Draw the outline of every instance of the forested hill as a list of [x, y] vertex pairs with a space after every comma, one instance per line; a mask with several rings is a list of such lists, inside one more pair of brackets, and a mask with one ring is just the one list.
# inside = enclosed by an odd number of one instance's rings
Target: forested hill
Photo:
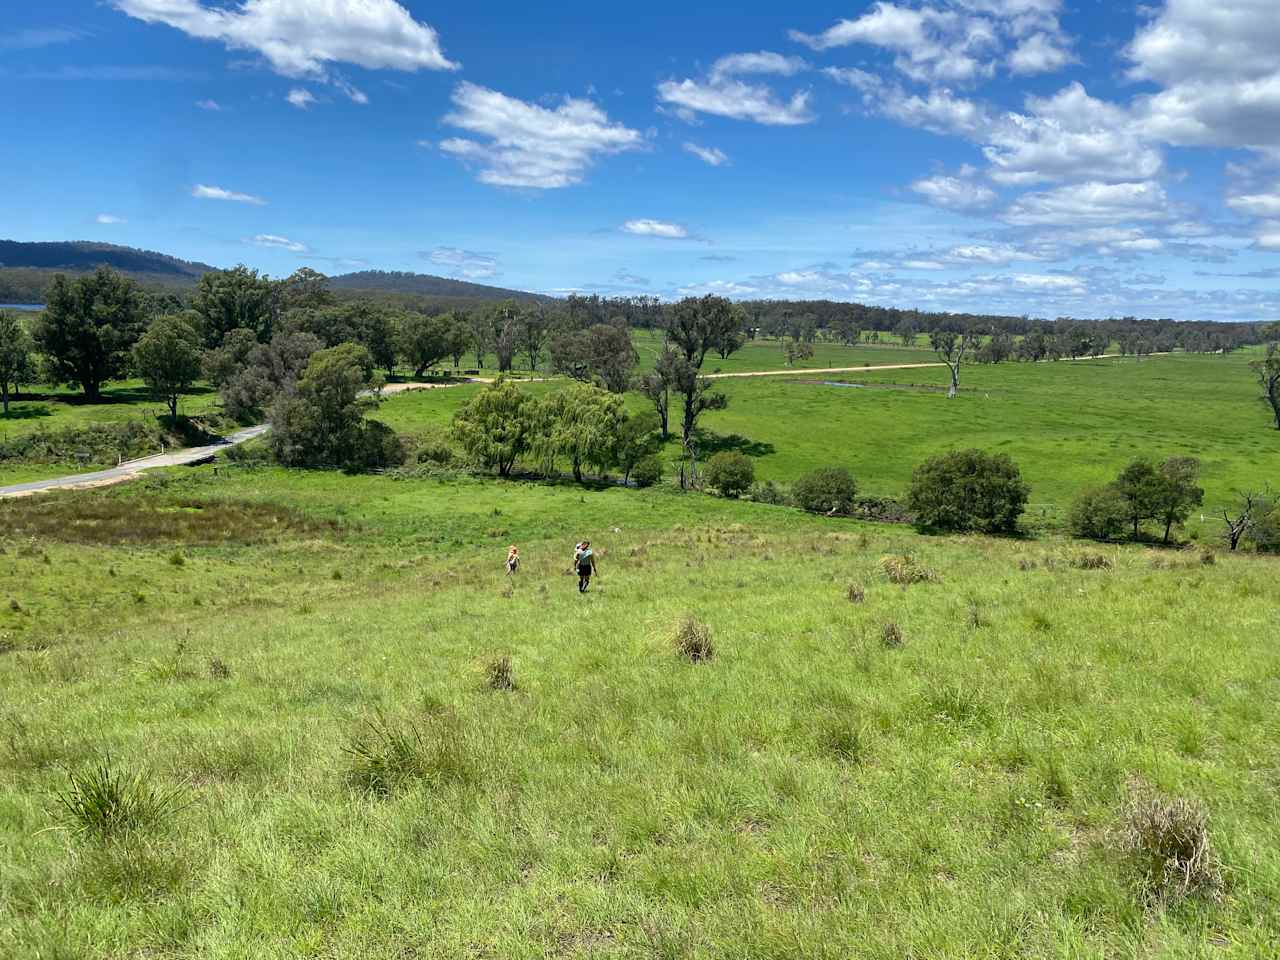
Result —
[[0, 240], [0, 267], [51, 269], [77, 273], [90, 271], [104, 264], [123, 272], [134, 274], [154, 274], [172, 277], [197, 279], [201, 274], [215, 268], [203, 263], [185, 261], [162, 253], [106, 243], [85, 241], [45, 242], [23, 242]]
[[431, 275], [394, 271], [365, 270], [331, 277], [329, 283], [336, 290], [344, 290], [416, 295], [420, 296], [490, 300], [515, 299], [525, 301], [552, 302], [555, 298], [542, 295]]

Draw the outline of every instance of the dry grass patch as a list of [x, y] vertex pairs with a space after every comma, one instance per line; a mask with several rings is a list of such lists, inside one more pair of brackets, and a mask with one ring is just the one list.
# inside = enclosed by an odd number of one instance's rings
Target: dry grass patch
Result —
[[163, 500], [124, 497], [89, 491], [0, 501], [0, 527], [14, 537], [45, 539], [79, 544], [120, 545], [171, 543], [198, 545], [270, 543], [282, 535], [334, 535], [343, 529], [339, 522], [314, 520], [295, 510], [280, 505], [249, 502], [187, 499]]
[[936, 572], [918, 561], [909, 554], [884, 556], [879, 563], [880, 567], [890, 582], [904, 586], [921, 583], [938, 581], [939, 577]]
[[1207, 810], [1196, 801], [1178, 797], [1163, 797], [1140, 785], [1133, 789], [1125, 809], [1118, 839], [1120, 848], [1131, 860], [1138, 873], [1143, 892], [1153, 906], [1163, 906], [1173, 903], [1191, 894], [1201, 894], [1215, 900], [1221, 896], [1223, 885], [1222, 871], [1209, 836]]

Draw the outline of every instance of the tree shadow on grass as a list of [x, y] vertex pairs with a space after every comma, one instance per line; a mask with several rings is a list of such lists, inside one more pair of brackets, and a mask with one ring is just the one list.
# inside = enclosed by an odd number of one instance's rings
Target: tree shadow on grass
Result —
[[751, 440], [738, 434], [722, 435], [709, 432], [700, 432], [698, 438], [698, 450], [700, 457], [705, 458], [720, 452], [727, 451], [739, 452], [751, 457], [762, 457], [776, 453], [776, 448], [772, 443]]
[[[106, 387], [99, 398], [93, 399], [86, 398], [83, 393], [22, 393], [21, 400], [25, 402], [29, 401], [61, 404], [69, 406], [96, 406], [152, 404], [156, 402], [154, 395], [145, 387]], [[190, 387], [182, 393], [184, 399], [210, 395], [216, 392], [212, 387], [203, 385]]]
[[[47, 405], [42, 404], [34, 406], [11, 406], [8, 413], [0, 413], [0, 423], [13, 421], [33, 419], [53, 416], [53, 412]], [[25, 395], [22, 402], [27, 402]], [[17, 402], [12, 397], [11, 403]]]

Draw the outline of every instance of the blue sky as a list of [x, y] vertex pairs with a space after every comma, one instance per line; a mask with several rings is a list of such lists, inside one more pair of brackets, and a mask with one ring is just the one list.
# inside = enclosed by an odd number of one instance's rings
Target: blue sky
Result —
[[100, 3], [56, 1], [10, 11], [0, 32], [0, 184], [0, 236], [20, 240], [97, 239], [153, 249], [225, 267], [241, 261], [279, 276], [306, 264], [330, 274], [368, 268], [420, 271], [539, 291], [848, 299], [920, 309], [1090, 316], [1135, 314], [1193, 319], [1280, 318], [1280, 23], [1275, 0], [1174, 0], [1143, 6], [1094, 0], [945, 0], [792, 4], [436, 4], [374, 0], [112, 0]]

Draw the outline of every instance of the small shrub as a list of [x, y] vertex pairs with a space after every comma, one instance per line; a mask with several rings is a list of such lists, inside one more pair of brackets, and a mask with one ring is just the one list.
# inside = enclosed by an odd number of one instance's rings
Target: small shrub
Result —
[[692, 615], [687, 615], [680, 620], [676, 630], [675, 644], [679, 654], [694, 663], [709, 661], [715, 655], [710, 628]]
[[1084, 491], [1073, 504], [1068, 515], [1068, 527], [1073, 536], [1102, 541], [1116, 540], [1123, 536], [1129, 523], [1129, 507], [1124, 498], [1114, 487], [1108, 486]]
[[751, 458], [737, 451], [722, 451], [713, 455], [707, 463], [704, 476], [706, 483], [727, 498], [736, 498], [749, 489], [754, 481], [754, 465]]
[[168, 563], [172, 566], [182, 568], [185, 564], [185, 559], [181, 553], [175, 552], [169, 556]]
[[181, 790], [167, 790], [153, 785], [148, 775], [141, 771], [131, 774], [114, 767], [109, 754], [85, 773], [70, 773], [68, 787], [56, 794], [56, 801], [62, 809], [65, 822], [75, 833], [100, 839], [116, 838], [137, 830], [158, 828], [184, 807]]
[[752, 501], [772, 505], [785, 505], [788, 501], [787, 494], [771, 480], [767, 480], [762, 483], [757, 483], [752, 486], [749, 496]]
[[511, 660], [509, 656], [504, 655], [489, 662], [486, 667], [486, 678], [488, 686], [493, 690], [504, 691], [512, 691], [516, 689], [516, 684], [514, 680]]
[[889, 621], [884, 624], [881, 631], [881, 642], [886, 648], [893, 649], [901, 648], [905, 643], [905, 638], [903, 632], [896, 622]]
[[1025, 508], [1030, 489], [1009, 456], [972, 449], [952, 452], [930, 458], [914, 470], [907, 503], [917, 530], [958, 532], [973, 531], [991, 534], [1015, 532], [1018, 520]]
[[845, 468], [830, 467], [816, 470], [799, 478], [792, 487], [792, 497], [796, 505], [807, 511], [832, 515], [849, 514], [853, 508], [857, 492], [856, 482]]
[[884, 556], [880, 561], [880, 567], [887, 577], [892, 583], [905, 586], [918, 583], [935, 581], [939, 578], [933, 570], [921, 564], [908, 554]]
[[1018, 564], [1018, 570], [1025, 572], [1036, 569], [1037, 565], [1036, 560], [1024, 557], [1019, 559]]
[[419, 464], [433, 464], [446, 467], [452, 465], [457, 457], [454, 451], [442, 438], [430, 437], [419, 439], [414, 460]]
[[9, 602], [9, 608], [12, 613], [22, 613], [22, 608], [19, 602], [15, 599], [11, 599]]
[[847, 587], [846, 596], [850, 603], [859, 604], [863, 603], [865, 599], [865, 591], [862, 585], [852, 583]]
[[1074, 556], [1071, 561], [1071, 565], [1077, 569], [1092, 570], [1101, 570], [1110, 569], [1113, 565], [1111, 560], [1102, 554], [1090, 553], [1082, 553]]
[[1207, 813], [1202, 805], [1189, 799], [1160, 797], [1144, 790], [1137, 790], [1131, 797], [1124, 812], [1119, 844], [1122, 851], [1129, 856], [1138, 873], [1143, 892], [1154, 905], [1167, 905], [1191, 894], [1202, 893], [1216, 899], [1222, 891], [1221, 869], [1210, 841]]
[[378, 712], [364, 719], [342, 748], [352, 764], [348, 777], [353, 784], [371, 793], [386, 796], [412, 781], [424, 781], [434, 785], [450, 782], [464, 782], [470, 778], [470, 758], [466, 740], [451, 715], [444, 713], [426, 717], [420, 722], [409, 718], [395, 719]]
[[211, 678], [217, 680], [225, 680], [230, 678], [231, 674], [230, 668], [225, 662], [215, 656], [209, 660], [209, 673]]
[[657, 455], [649, 455], [640, 459], [631, 470], [630, 479], [638, 488], [645, 488], [653, 486], [661, 480], [663, 473], [663, 463]]

